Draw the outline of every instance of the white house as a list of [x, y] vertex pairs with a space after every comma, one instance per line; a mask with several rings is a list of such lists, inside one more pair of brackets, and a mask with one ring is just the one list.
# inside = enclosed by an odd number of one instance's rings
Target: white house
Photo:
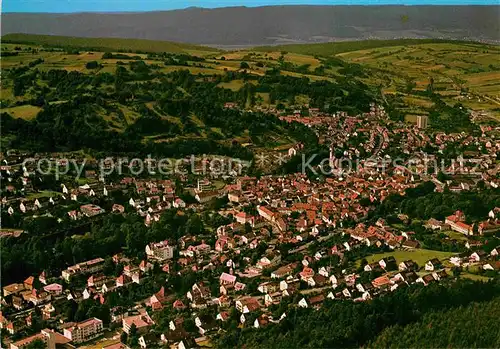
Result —
[[307, 308], [308, 306], [307, 302], [305, 298], [303, 298], [298, 302], [298, 306], [303, 308]]

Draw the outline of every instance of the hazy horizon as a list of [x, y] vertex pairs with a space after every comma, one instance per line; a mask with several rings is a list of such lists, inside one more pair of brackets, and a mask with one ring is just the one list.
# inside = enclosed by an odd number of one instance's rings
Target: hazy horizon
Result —
[[212, 9], [228, 7], [253, 7], [307, 5], [328, 6], [358, 6], [403, 5], [407, 6], [434, 5], [464, 6], [471, 5], [498, 5], [498, 1], [494, 0], [469, 0], [465, 1], [447, 0], [428, 1], [410, 0], [345, 0], [335, 1], [315, 0], [305, 3], [298, 0], [275, 1], [263, 0], [248, 0], [241, 2], [226, 0], [219, 1], [211, 0], [186, 1], [184, 0], [150, 0], [136, 1], [104, 0], [83, 1], [81, 0], [69, 0], [62, 2], [59, 0], [49, 0], [45, 1], [35, 0], [4, 0], [2, 3], [2, 13], [64, 13], [97, 12], [117, 13], [124, 12], [146, 12], [180, 10], [192, 7], [207, 9]]

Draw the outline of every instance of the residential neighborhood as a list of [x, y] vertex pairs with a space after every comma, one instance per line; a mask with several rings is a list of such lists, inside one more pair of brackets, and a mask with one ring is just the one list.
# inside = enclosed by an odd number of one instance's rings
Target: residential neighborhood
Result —
[[[384, 108], [373, 104], [369, 113], [350, 117], [345, 111], [326, 116], [310, 107], [307, 118], [299, 114], [280, 117], [287, 122], [300, 122], [314, 129], [329, 149], [327, 165], [333, 171], [326, 177], [297, 172], [281, 174], [176, 174], [169, 177], [124, 175], [100, 179], [93, 175], [99, 170], [97, 161], [77, 159], [87, 170], [85, 177], [76, 182], [68, 175], [54, 182], [47, 177], [39, 177], [34, 168], [21, 165], [26, 157], [42, 158], [47, 155], [10, 152], [2, 155], [2, 217], [11, 227], [30, 226], [14, 235], [4, 230], [1, 239], [23, 239], [44, 232], [43, 220], [56, 225], [37, 242], [37, 249], [45, 251], [44, 241], [50, 241], [54, 258], [11, 276], [2, 285], [1, 326], [5, 348], [23, 348], [38, 339], [48, 347], [154, 348], [159, 347], [182, 348], [208, 347], [231, 326], [259, 329], [277, 325], [286, 319], [290, 309], [321, 309], [326, 302], [368, 302], [406, 288], [450, 283], [460, 278], [486, 281], [497, 276], [500, 269], [499, 251], [500, 211], [499, 206], [466, 207], [471, 214], [439, 204], [430, 210], [399, 205], [406, 198], [434, 195], [440, 199], [447, 195], [464, 195], [479, 188], [497, 190], [499, 181], [497, 161], [500, 144], [492, 135], [495, 130], [485, 128], [481, 136], [437, 133], [432, 139], [423, 128], [387, 124]], [[425, 162], [416, 163], [407, 160], [439, 159], [451, 144], [474, 148], [474, 159], [462, 159], [460, 163], [446, 160], [444, 172], [428, 172]], [[404, 166], [395, 166], [390, 157], [395, 152], [406, 154]], [[344, 159], [359, 160], [356, 169], [348, 173], [343, 165]], [[286, 150], [286, 157], [291, 158], [305, 150], [301, 144]], [[424, 148], [438, 149], [435, 154], [424, 154]], [[194, 164], [195, 168], [203, 166], [206, 159]], [[183, 166], [190, 167], [189, 159], [183, 159]], [[54, 160], [64, 154], [49, 154]]]

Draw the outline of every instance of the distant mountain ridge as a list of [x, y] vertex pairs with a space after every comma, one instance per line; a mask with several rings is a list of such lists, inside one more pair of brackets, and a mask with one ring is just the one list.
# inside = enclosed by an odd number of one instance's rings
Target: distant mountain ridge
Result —
[[416, 38], [435, 38], [475, 40], [493, 42], [500, 42], [500, 6], [322, 6], [296, 5], [298, 6], [232, 7], [212, 9], [198, 8], [190, 8], [181, 10], [133, 13], [81, 13], [61, 14], [39, 13], [3, 13], [2, 18], [2, 35], [14, 33], [61, 35], [83, 37], [104, 37], [129, 38], [173, 41], [216, 46], [233, 46], [271, 45], [291, 43], [305, 43], [369, 39]]

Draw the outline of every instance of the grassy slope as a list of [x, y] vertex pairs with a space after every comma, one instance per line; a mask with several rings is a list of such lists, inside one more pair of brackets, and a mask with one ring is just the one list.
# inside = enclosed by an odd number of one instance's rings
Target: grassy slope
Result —
[[220, 52], [217, 49], [208, 47], [173, 42], [136, 39], [108, 38], [89, 38], [62, 36], [19, 34], [9, 34], [2, 36], [2, 43], [15, 43], [37, 45], [42, 45], [58, 47], [68, 47], [81, 48], [99, 51], [107, 51], [111, 50], [120, 51], [164, 52], [184, 53], [197, 54], [195, 53], [206, 54]]
[[10, 114], [12, 117], [16, 118], [20, 118], [28, 120], [34, 119], [38, 113], [41, 109], [40, 107], [29, 105], [23, 105], [19, 106], [1, 109], [2, 112], [6, 112]]
[[395, 40], [373, 40], [351, 41], [326, 43], [310, 44], [295, 44], [272, 46], [263, 46], [254, 48], [253, 50], [258, 51], [270, 52], [275, 51], [286, 51], [300, 54], [324, 56], [329, 56], [341, 53], [376, 48], [395, 46], [419, 44], [432, 43], [470, 43], [467, 42], [447, 40], [427, 39], [397, 39]]

